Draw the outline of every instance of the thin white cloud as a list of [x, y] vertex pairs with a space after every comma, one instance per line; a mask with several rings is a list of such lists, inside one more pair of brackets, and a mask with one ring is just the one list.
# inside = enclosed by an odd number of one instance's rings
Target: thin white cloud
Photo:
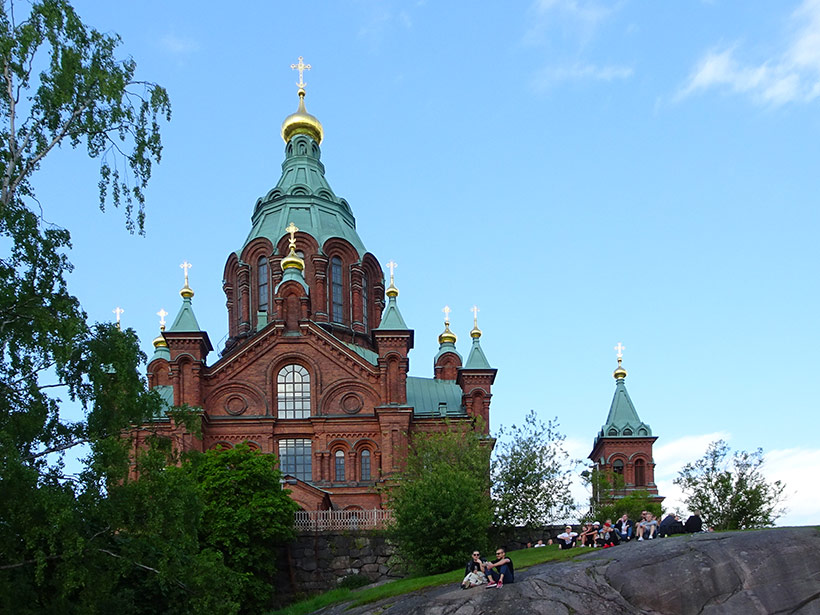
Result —
[[168, 34], [160, 39], [159, 44], [164, 50], [174, 55], [181, 56], [190, 54], [199, 50], [200, 46], [198, 42], [192, 38], [176, 36], [177, 35]]
[[809, 102], [820, 96], [820, 0], [805, 0], [793, 14], [791, 33], [779, 54], [762, 62], [748, 62], [738, 58], [738, 49], [736, 45], [721, 49], [716, 48], [709, 51], [698, 61], [686, 82], [675, 97], [679, 100], [706, 90], [723, 88], [736, 93], [749, 95], [758, 103], [777, 106], [792, 102]]
[[634, 72], [632, 68], [628, 66], [613, 65], [599, 66], [591, 64], [576, 63], [572, 65], [547, 67], [537, 72], [532, 79], [532, 84], [535, 90], [543, 90], [562, 82], [573, 81], [601, 81], [608, 82], [630, 78]]
[[579, 59], [569, 61], [555, 60], [555, 55], [551, 53], [551, 63], [535, 73], [531, 81], [531, 87], [537, 91], [542, 91], [561, 83], [576, 81], [591, 81], [608, 82], [630, 78], [634, 71], [632, 67], [612, 63], [587, 60], [589, 43], [595, 39], [599, 28], [620, 9], [620, 4], [610, 4], [589, 0], [535, 0], [530, 9], [530, 23], [522, 42], [529, 46], [550, 46], [556, 49], [568, 50]]

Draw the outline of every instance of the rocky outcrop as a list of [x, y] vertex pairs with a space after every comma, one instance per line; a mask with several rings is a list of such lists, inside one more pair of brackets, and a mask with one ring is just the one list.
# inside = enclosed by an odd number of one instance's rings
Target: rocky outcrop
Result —
[[518, 573], [515, 584], [507, 584], [500, 590], [480, 588], [463, 591], [457, 586], [435, 588], [348, 610], [345, 604], [319, 611], [325, 615], [402, 615], [406, 614], [455, 615], [497, 614], [502, 615], [567, 615], [571, 614], [644, 615], [799, 615], [820, 614], [820, 531], [815, 528], [784, 528], [769, 530], [690, 535], [630, 543], [609, 549], [590, 552], [570, 561], [542, 564]]

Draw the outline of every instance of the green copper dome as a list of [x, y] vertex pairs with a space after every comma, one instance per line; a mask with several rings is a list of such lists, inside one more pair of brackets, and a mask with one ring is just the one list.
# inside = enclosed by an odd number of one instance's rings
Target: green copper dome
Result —
[[275, 246], [283, 235], [283, 230], [291, 221], [302, 231], [312, 236], [321, 247], [329, 238], [341, 238], [347, 240], [357, 251], [361, 258], [367, 251], [356, 230], [356, 222], [348, 203], [343, 199], [336, 196], [326, 179], [324, 166], [320, 160], [321, 153], [318, 142], [306, 134], [295, 134], [286, 145], [286, 157], [282, 165], [282, 174], [276, 186], [265, 197], [258, 199], [251, 219], [252, 227], [243, 247], [258, 237], [267, 237]]

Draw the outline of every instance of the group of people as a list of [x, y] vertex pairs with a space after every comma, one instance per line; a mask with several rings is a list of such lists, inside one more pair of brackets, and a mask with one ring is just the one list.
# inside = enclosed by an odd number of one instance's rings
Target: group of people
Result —
[[585, 524], [581, 532], [574, 532], [571, 526], [566, 526], [564, 532], [556, 537], [560, 548], [565, 549], [572, 548], [579, 544], [583, 547], [598, 547], [605, 548], [618, 545], [623, 542], [628, 542], [635, 538], [639, 541], [651, 540], [659, 536], [667, 536], [671, 534], [688, 532], [692, 533], [702, 531], [703, 524], [699, 513], [695, 512], [684, 524], [676, 514], [669, 514], [660, 524], [653, 513], [646, 511], [642, 511], [640, 520], [636, 523], [625, 513], [614, 524], [608, 518], [602, 526], [598, 521]]
[[484, 586], [489, 589], [495, 588], [499, 589], [503, 587], [504, 583], [514, 583], [514, 566], [512, 560], [506, 556], [506, 551], [504, 547], [496, 549], [496, 560], [492, 563], [482, 558], [479, 551], [473, 551], [471, 560], [467, 564], [465, 571], [465, 576], [461, 584], [462, 589], [479, 586]]

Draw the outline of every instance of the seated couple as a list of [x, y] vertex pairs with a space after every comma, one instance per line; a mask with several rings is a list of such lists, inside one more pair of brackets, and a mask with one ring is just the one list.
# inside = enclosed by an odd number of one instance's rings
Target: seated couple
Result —
[[507, 557], [504, 548], [500, 548], [496, 551], [497, 561], [489, 562], [481, 558], [479, 551], [474, 551], [471, 559], [467, 564], [465, 571], [466, 575], [461, 584], [462, 590], [485, 584], [487, 588], [501, 588], [505, 582], [514, 583], [514, 567], [511, 559]]

